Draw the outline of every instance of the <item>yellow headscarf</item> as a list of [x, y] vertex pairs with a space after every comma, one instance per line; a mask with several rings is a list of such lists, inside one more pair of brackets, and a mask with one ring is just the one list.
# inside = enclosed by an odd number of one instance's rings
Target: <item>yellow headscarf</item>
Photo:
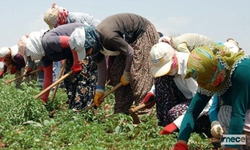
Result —
[[231, 73], [232, 70], [234, 66], [235, 62], [245, 55], [245, 53], [244, 52], [234, 53], [230, 52], [228, 48], [222, 44], [217, 44], [215, 43], [208, 46], [199, 47], [193, 50], [190, 55], [188, 61], [187, 70], [185, 78], [189, 78], [190, 77], [194, 78], [197, 82], [199, 86], [201, 93], [202, 93], [212, 97], [213, 93], [217, 92], [221, 90], [226, 86], [230, 86], [231, 82], [229, 80]]

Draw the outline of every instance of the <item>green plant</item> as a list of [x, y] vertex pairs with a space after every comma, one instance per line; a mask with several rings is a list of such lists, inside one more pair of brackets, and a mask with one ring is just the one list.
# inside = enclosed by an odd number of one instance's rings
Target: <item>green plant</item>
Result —
[[[0, 144], [3, 143], [4, 148], [13, 149], [48, 149], [53, 150], [62, 149], [73, 150], [77, 149], [92, 150], [146, 150], [164, 150], [171, 149], [175, 143], [178, 135], [177, 133], [169, 135], [160, 136], [159, 132], [162, 128], [157, 125], [157, 119], [154, 111], [151, 116], [143, 115], [139, 119], [143, 122], [136, 126], [133, 125], [131, 116], [123, 114], [113, 114], [114, 97], [113, 93], [109, 95], [97, 110], [92, 109], [86, 112], [82, 111], [77, 113], [68, 109], [68, 105], [66, 104], [67, 96], [63, 89], [59, 89], [53, 102], [50, 101], [44, 106], [39, 99], [34, 99], [33, 97], [40, 92], [35, 81], [28, 84], [24, 82], [21, 84], [23, 89], [24, 90], [16, 89], [14, 84], [5, 85], [3, 80], [14, 77], [8, 74], [4, 79], [0, 80], [0, 99]], [[212, 149], [209, 139], [203, 135], [193, 133], [189, 142], [189, 149]], [[105, 90], [109, 91], [112, 87], [108, 86]]]

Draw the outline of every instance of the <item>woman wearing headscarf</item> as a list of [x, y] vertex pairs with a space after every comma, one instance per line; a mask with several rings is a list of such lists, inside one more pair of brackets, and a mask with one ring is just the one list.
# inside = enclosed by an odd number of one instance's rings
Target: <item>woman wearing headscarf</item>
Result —
[[[211, 133], [215, 138], [220, 139], [223, 134], [228, 134], [228, 130], [230, 122], [232, 107], [228, 105], [223, 104], [223, 102], [217, 94], [216, 93], [213, 97], [213, 100], [212, 105], [209, 111], [209, 116], [211, 124]], [[246, 134], [247, 138], [247, 143], [248, 144], [239, 146], [239, 149], [242, 150], [246, 149], [250, 149], [250, 110], [247, 110], [244, 125], [243, 130], [243, 134]], [[227, 42], [223, 43], [226, 47], [228, 47], [231, 52], [236, 53], [240, 52], [241, 49], [237, 43], [233, 41], [227, 40]]]
[[149, 59], [149, 52], [152, 46], [158, 42], [159, 36], [154, 26], [150, 21], [143, 17], [136, 14], [128, 13], [121, 13], [119, 14], [111, 15], [103, 20], [96, 28], [101, 40], [103, 46], [103, 50], [98, 55], [96, 58], [98, 65], [98, 84], [94, 100], [96, 106], [99, 106], [102, 101], [101, 97], [103, 96], [104, 92], [104, 87], [107, 76], [107, 67], [105, 59], [105, 55], [108, 56], [116, 56], [111, 68], [110, 69], [110, 80], [113, 86], [118, 85], [121, 81], [123, 86], [119, 88], [114, 92], [115, 96], [115, 100], [114, 113], [123, 113], [128, 114], [131, 106], [134, 101], [136, 106], [140, 103], [150, 89], [153, 83], [153, 77], [150, 73], [151, 69], [151, 63]]
[[[191, 100], [195, 94], [198, 86], [197, 82], [193, 78], [184, 79], [186, 74], [187, 64], [189, 54], [187, 53], [178, 52], [172, 48], [169, 44], [163, 42], [159, 42], [152, 47], [150, 53], [150, 59], [152, 63], [152, 73], [154, 77], [155, 82], [151, 89], [151, 90], [143, 100], [143, 103], [147, 103], [144, 101], [152, 101], [156, 102], [156, 109], [158, 121], [158, 125], [164, 127], [164, 129], [160, 131], [160, 134], [170, 134], [179, 129], [181, 124], [182, 118], [189, 105]], [[210, 130], [209, 126], [210, 124], [208, 116], [208, 111], [210, 106], [208, 105], [206, 109], [204, 109], [200, 116], [199, 120], [196, 121], [196, 126], [195, 131], [201, 133], [205, 133], [206, 135], [210, 135]]]
[[[68, 11], [66, 8], [58, 6], [54, 2], [51, 7], [47, 10], [46, 11], [44, 15], [44, 20], [47, 25], [48, 25], [50, 29], [55, 28], [61, 25], [73, 23], [81, 23], [92, 27], [96, 27], [100, 22], [101, 21], [97, 19], [93, 16], [87, 13], [75, 12]], [[56, 61], [58, 62], [53, 62], [53, 71], [56, 70], [58, 70], [57, 74], [59, 74], [59, 68], [61, 68], [61, 61]]]
[[[24, 58], [27, 60], [26, 65], [25, 74], [24, 72], [25, 76], [25, 81], [35, 80], [36, 81], [38, 77], [38, 87], [42, 87], [41, 86], [43, 83], [44, 74], [43, 73], [43, 68], [39, 60], [33, 61], [32, 62], [29, 56], [27, 59], [25, 53], [26, 49], [26, 44], [27, 40], [29, 37], [29, 35], [23, 35], [20, 39], [17, 44], [18, 48], [18, 53], [22, 55], [23, 56], [25, 56]], [[37, 69], [39, 68], [39, 71], [35, 73], [31, 74], [29, 73]]]
[[[85, 24], [73, 23], [59, 26], [53, 29], [46, 32], [45, 31], [39, 32], [34, 32], [30, 33], [26, 46], [26, 55], [33, 60], [40, 60], [44, 68], [44, 78], [43, 89], [46, 89], [52, 82], [52, 62], [61, 60], [66, 59], [65, 73], [69, 72], [72, 68], [73, 72], [74, 73], [64, 80], [64, 82], [67, 92], [69, 103], [69, 108], [78, 111], [86, 107], [93, 102], [94, 92], [96, 86], [97, 76], [97, 65], [93, 60], [91, 56], [85, 58], [85, 54], [86, 54], [84, 45], [79, 50], [78, 47], [70, 48], [70, 37], [74, 30], [78, 28], [83, 28], [84, 30]], [[48, 99], [49, 91], [42, 95], [41, 99], [46, 103]], [[86, 39], [80, 39], [84, 42]]]
[[[0, 50], [0, 61], [4, 63], [3, 69], [2, 69], [0, 73], [0, 77], [2, 78], [5, 72], [6, 73], [8, 70], [11, 74], [15, 74], [15, 78], [16, 78], [22, 75], [24, 71], [25, 65], [26, 60], [25, 59], [24, 55], [19, 54], [18, 51], [18, 47], [19, 46], [15, 45], [11, 47], [2, 47]], [[22, 78], [20, 78], [15, 81], [17, 89], [18, 88], [20, 88], [20, 85], [22, 81]], [[4, 83], [8, 84], [11, 83], [7, 81]]]
[[89, 26], [96, 27], [100, 22], [101, 21], [95, 18], [91, 15], [86, 13], [75, 12], [71, 12], [69, 11], [65, 8], [58, 6], [54, 3], [53, 3], [51, 8], [50, 8], [45, 12], [44, 17], [44, 21], [48, 24], [50, 29], [55, 28], [58, 26], [65, 24], [72, 23], [82, 23]]
[[[249, 55], [247, 55], [242, 51], [238, 53], [234, 53], [230, 52], [226, 46], [219, 44], [213, 44], [209, 46], [199, 47], [193, 50], [190, 55], [188, 61], [187, 71], [186, 78], [192, 77], [196, 80], [199, 86], [196, 94], [192, 100], [182, 122], [178, 138], [178, 141], [175, 145], [174, 150], [188, 150], [187, 143], [191, 133], [194, 127], [194, 122], [211, 97], [216, 93], [222, 100], [223, 104], [231, 106], [232, 108], [229, 127], [228, 134], [242, 134], [247, 109], [250, 109], [250, 99], [249, 95], [250, 81], [249, 77], [250, 75], [250, 60]], [[225, 149], [237, 149], [239, 145], [225, 145]]]
[[[171, 133], [176, 130], [180, 127], [180, 123], [182, 119], [178, 119], [187, 109], [195, 93], [198, 86], [194, 80], [190, 79], [184, 79], [187, 63], [188, 55], [193, 49], [202, 45], [208, 45], [214, 42], [207, 37], [199, 34], [193, 33], [188, 33], [175, 37], [170, 35], [161, 37], [158, 44], [155, 45], [152, 49], [159, 49], [163, 45], [165, 47], [160, 49], [167, 49], [167, 44], [172, 47], [176, 56], [174, 64], [176, 67], [172, 69], [173, 74], [168, 74], [167, 70], [160, 70], [164, 73], [160, 75], [153, 73], [154, 78], [155, 76], [155, 81], [154, 85], [143, 100], [143, 103], [146, 103], [150, 101], [156, 103], [158, 122], [158, 126], [164, 126], [164, 129], [159, 134], [167, 134]], [[209, 122], [207, 111], [203, 111], [202, 117], [196, 122], [197, 132], [204, 132], [208, 135], [210, 135], [209, 130], [206, 126]], [[153, 68], [160, 68], [158, 65], [154, 66], [153, 64]], [[162, 58], [159, 56], [155, 56], [159, 59]], [[154, 105], [149, 106], [153, 107]], [[171, 58], [168, 60], [172, 60]], [[155, 90], [155, 92], [151, 92]]]

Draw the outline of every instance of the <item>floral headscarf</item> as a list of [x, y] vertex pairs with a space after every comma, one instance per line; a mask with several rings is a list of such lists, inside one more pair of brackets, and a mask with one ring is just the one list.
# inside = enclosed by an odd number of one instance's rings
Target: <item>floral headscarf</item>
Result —
[[90, 50], [88, 49], [93, 48], [92, 56], [94, 56], [94, 57], [99, 53], [102, 48], [102, 45], [100, 40], [100, 36], [99, 36], [98, 32], [96, 32], [95, 28], [90, 26], [86, 26], [85, 29], [85, 45], [84, 45], [86, 50]]
[[69, 12], [68, 10], [62, 7], [57, 6], [55, 3], [53, 3], [51, 8], [50, 8], [45, 12], [44, 17], [44, 21], [48, 24], [50, 29], [54, 28], [60, 25], [67, 24], [67, 19]]
[[67, 24], [67, 19], [69, 11], [66, 9], [62, 7], [60, 7], [55, 4], [54, 3], [54, 7], [59, 10], [58, 11], [58, 12], [56, 24], [53, 26], [56, 27], [60, 25]]
[[194, 78], [197, 82], [199, 86], [198, 92], [211, 96], [216, 92], [219, 92], [219, 95], [223, 94], [231, 85], [230, 77], [235, 66], [234, 66], [237, 61], [245, 55], [244, 52], [234, 53], [230, 52], [228, 48], [222, 44], [217, 44], [213, 43], [215, 44], [208, 46], [199, 47], [193, 50], [190, 55], [188, 60], [187, 71], [185, 78], [189, 78], [190, 77]]

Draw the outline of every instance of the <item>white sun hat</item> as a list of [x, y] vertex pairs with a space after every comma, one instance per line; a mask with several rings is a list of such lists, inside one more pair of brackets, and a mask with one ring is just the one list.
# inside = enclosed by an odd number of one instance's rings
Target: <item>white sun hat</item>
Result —
[[150, 59], [152, 63], [152, 73], [154, 77], [158, 77], [162, 76], [166, 74], [171, 70], [171, 66], [173, 61], [173, 59], [172, 59], [175, 53], [175, 51], [169, 44], [162, 42], [156, 44], [151, 48], [150, 55]]

